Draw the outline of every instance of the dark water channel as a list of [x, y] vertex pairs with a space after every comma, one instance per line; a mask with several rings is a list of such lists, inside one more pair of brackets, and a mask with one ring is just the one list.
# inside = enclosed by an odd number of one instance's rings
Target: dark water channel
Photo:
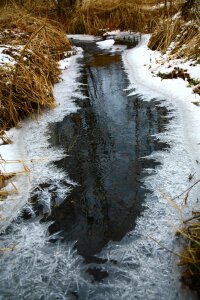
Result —
[[168, 121], [166, 108], [154, 99], [149, 102], [143, 100], [139, 95], [127, 96], [131, 93], [127, 89], [129, 83], [123, 65], [120, 52], [111, 53], [105, 50], [100, 50], [91, 42], [75, 42], [84, 48], [84, 57], [80, 62], [83, 66], [80, 76], [80, 80], [83, 84], [83, 94], [87, 97], [83, 99], [74, 99], [80, 108], [77, 113], [66, 116], [62, 122], [51, 124], [51, 145], [59, 147], [63, 147], [69, 156], [56, 163], [57, 167], [67, 170], [69, 177], [78, 184], [59, 207], [53, 204], [51, 216], [47, 219], [55, 221], [49, 228], [51, 234], [60, 231], [64, 240], [76, 241], [77, 252], [84, 257], [86, 262], [98, 262], [96, 255], [110, 240], [117, 241], [122, 239], [125, 234], [133, 228], [136, 220], [143, 209], [144, 198], [148, 191], [143, 187], [142, 182], [145, 168], [155, 168], [156, 162], [143, 158], [154, 151], [166, 149], [167, 145], [160, 142], [152, 135], [165, 131], [165, 127]]

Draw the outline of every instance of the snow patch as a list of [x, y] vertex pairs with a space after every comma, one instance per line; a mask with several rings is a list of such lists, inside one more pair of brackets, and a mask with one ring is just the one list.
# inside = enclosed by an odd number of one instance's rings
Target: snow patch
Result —
[[73, 39], [85, 41], [94, 41], [98, 39], [96, 36], [84, 34], [69, 34], [66, 36], [70, 39]]
[[107, 49], [112, 48], [113, 44], [114, 46], [115, 40], [113, 39], [108, 39], [103, 41], [97, 42], [95, 43], [102, 49]]
[[2, 53], [4, 49], [5, 51], [6, 47], [0, 47], [0, 64], [1, 66], [7, 64], [14, 65], [16, 62], [11, 56], [6, 54]]

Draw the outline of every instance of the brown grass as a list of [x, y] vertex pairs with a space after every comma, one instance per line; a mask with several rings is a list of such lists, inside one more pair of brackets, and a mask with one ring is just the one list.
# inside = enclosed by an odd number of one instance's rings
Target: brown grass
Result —
[[[42, 109], [55, 107], [52, 88], [59, 79], [60, 72], [57, 61], [67, 55], [69, 50], [71, 50], [71, 46], [64, 32], [60, 29], [60, 25], [54, 21], [50, 22], [47, 18], [37, 17], [33, 16], [29, 11], [14, 4], [10, 4], [1, 9], [0, 14], [0, 32], [1, 44], [5, 45], [4, 54], [10, 55], [15, 61], [15, 65], [8, 64], [0, 66], [0, 133], [1, 144], [7, 144], [12, 142], [5, 134], [5, 130], [18, 123], [20, 119], [36, 112], [40, 113]], [[23, 174], [29, 171], [22, 162], [23, 168], [21, 172], [13, 173], [7, 173], [3, 167], [7, 162], [0, 156], [0, 200], [11, 194], [18, 192], [13, 182], [13, 178], [17, 175]], [[11, 188], [6, 189], [9, 182]]]
[[183, 25], [180, 32], [179, 33], [179, 37], [175, 39], [175, 41], [176, 45], [171, 54], [174, 54], [179, 58], [183, 57], [187, 58], [191, 58], [199, 62], [200, 64], [200, 48], [199, 50], [200, 42], [200, 32], [199, 30], [200, 22], [197, 21], [197, 22], [189, 24]]
[[167, 6], [164, 5], [165, 1], [163, 0], [123, 0], [125, 1], [117, 0], [95, 0], [97, 1], [89, 0], [60, 1], [60, 6], [55, 0], [46, 0], [42, 1], [38, 0], [33, 1], [29, 0], [9, 0], [18, 3], [22, 3], [21, 8], [25, 7], [30, 13], [30, 11], [36, 15], [41, 15], [53, 19], [59, 20], [69, 33], [80, 33], [99, 34], [102, 29], [117, 29], [138, 31], [148, 33], [152, 32], [162, 16], [171, 15], [175, 14], [178, 10], [183, 0], [179, 0], [171, 1], [171, 6], [167, 0]]
[[200, 51], [199, 47], [200, 43], [200, 34], [199, 30], [200, 22], [200, 17], [199, 13], [195, 8], [197, 2], [194, 2], [195, 7], [188, 12], [188, 18], [190, 18], [186, 20], [181, 13], [181, 7], [179, 7], [179, 15], [175, 18], [165, 17], [160, 19], [151, 37], [148, 45], [151, 49], [155, 50], [159, 50], [165, 53], [168, 49], [171, 43], [174, 42], [174, 46], [170, 54], [176, 58], [180, 58], [195, 59], [199, 64], [200, 60]]
[[[183, 270], [181, 279], [183, 283], [191, 289], [197, 292], [198, 296], [200, 296], [200, 288], [199, 290], [200, 284], [200, 211], [193, 212], [191, 217], [185, 221], [183, 218], [183, 205], [188, 205], [188, 200], [190, 193], [194, 187], [200, 183], [200, 180], [197, 180], [188, 188], [172, 199], [169, 199], [166, 195], [161, 192], [161, 194], [168, 204], [176, 210], [180, 216], [180, 220], [182, 224], [182, 229], [178, 229], [176, 232], [176, 236], [181, 236], [181, 238], [185, 240], [185, 243], [183, 251], [179, 253], [173, 253], [180, 258], [179, 263], [180, 266], [184, 266], [184, 270]], [[181, 206], [176, 204], [175, 200], [181, 197], [183, 197], [183, 203]], [[191, 173], [188, 178], [190, 180]]]
[[[48, 107], [50, 108], [54, 106], [54, 100], [52, 91], [52, 87], [59, 79], [60, 72], [57, 64], [57, 60], [63, 57], [63, 53], [71, 49], [70, 44], [66, 37], [65, 33], [60, 29], [56, 23], [51, 23], [46, 19], [32, 16], [26, 11], [15, 6], [7, 7], [0, 13], [0, 27], [2, 34], [1, 39], [3, 44], [8, 44], [12, 46], [3, 51], [16, 59], [17, 63], [13, 66], [0, 67], [0, 94], [1, 98], [0, 109], [1, 118], [0, 123], [0, 129], [6, 129], [12, 125], [16, 125], [20, 119], [36, 111], [40, 113], [41, 109]], [[16, 51], [15, 45], [22, 45], [22, 51]]]
[[199, 296], [200, 296], [200, 289], [199, 291], [200, 283], [200, 212], [193, 212], [193, 216], [188, 220], [185, 221], [185, 226], [183, 229], [178, 231], [178, 235], [179, 234], [185, 238], [186, 242], [187, 245], [182, 253], [182, 257], [180, 263], [180, 265], [185, 266], [185, 269], [182, 275], [182, 280], [186, 286], [187, 285], [191, 290], [196, 290]]
[[13, 142], [11, 140], [7, 135], [4, 130], [0, 130], [0, 139], [2, 144], [10, 144]]
[[[17, 187], [15, 185], [13, 181], [13, 178], [17, 175], [22, 175], [26, 174], [30, 172], [29, 168], [25, 165], [24, 161], [18, 160], [6, 161], [0, 154], [0, 201], [2, 201], [9, 195], [14, 193], [18, 193]], [[7, 172], [5, 166], [5, 165], [9, 165], [7, 164], [14, 164], [21, 165], [21, 171], [13, 172]], [[10, 182], [10, 187], [8, 190], [7, 186]]]
[[81, 1], [78, 1], [75, 7], [74, 14], [71, 19], [67, 24], [67, 31], [74, 33], [80, 33], [99, 34], [101, 29], [107, 29], [114, 30], [112, 29], [131, 30], [143, 32], [151, 32], [155, 26], [159, 17], [165, 12], [163, 7], [155, 9], [149, 10], [152, 6], [158, 4], [158, 1], [150, 0], [142, 1], [138, 0], [134, 1], [128, 0], [120, 1], [122, 0], [113, 0], [109, 1], [105, 0], [98, 0], [94, 1], [90, 0], [85, 0]]
[[180, 26], [182, 26], [182, 23], [180, 19], [178, 19], [172, 20], [168, 18], [164, 18], [158, 23], [152, 35], [148, 46], [153, 50], [159, 50], [163, 52], [166, 52], [172, 41], [174, 41], [180, 30]]

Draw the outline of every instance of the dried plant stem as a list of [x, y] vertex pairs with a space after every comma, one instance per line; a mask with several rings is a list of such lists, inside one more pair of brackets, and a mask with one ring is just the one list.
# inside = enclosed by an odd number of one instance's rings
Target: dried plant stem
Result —
[[192, 189], [192, 188], [200, 182], [200, 180], [197, 181], [192, 185], [181, 193], [173, 198], [172, 201], [173, 201], [182, 196], [186, 193], [188, 194]]

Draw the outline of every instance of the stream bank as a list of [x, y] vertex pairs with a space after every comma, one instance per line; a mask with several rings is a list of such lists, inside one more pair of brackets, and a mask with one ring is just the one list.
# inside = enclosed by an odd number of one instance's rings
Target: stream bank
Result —
[[[172, 178], [171, 173], [172, 169], [175, 192], [185, 184], [185, 177], [182, 183], [178, 177], [182, 172], [187, 173], [191, 166], [191, 160], [185, 148], [174, 108], [169, 102], [154, 98], [146, 100], [128, 87], [129, 83], [122, 66], [121, 59], [112, 57], [113, 53], [108, 52], [109, 59], [100, 54], [89, 58], [88, 72], [83, 71], [84, 65], [81, 57], [72, 81], [66, 87], [63, 81], [57, 87], [57, 93], [66, 99], [66, 93], [73, 98], [72, 103], [68, 98], [68, 105], [61, 115], [58, 107], [55, 124], [55, 111], [50, 117], [49, 121], [40, 121], [39, 125], [45, 122], [49, 131], [38, 132], [38, 125], [28, 124], [23, 136], [29, 155], [35, 154], [38, 146], [54, 163], [43, 165], [38, 170], [38, 164], [35, 165], [34, 182], [36, 188], [33, 193], [34, 201], [41, 205], [34, 210], [29, 205], [22, 216], [1, 236], [4, 245], [9, 244], [16, 245], [16, 250], [3, 254], [1, 268], [1, 285], [3, 298], [16, 299], [16, 286], [18, 290], [17, 299], [156, 299], [193, 299], [181, 287], [179, 280], [179, 273], [175, 257], [151, 238], [155, 238], [172, 250], [176, 244], [173, 232], [166, 219], [172, 219], [173, 224], [177, 224], [179, 216], [163, 200], [158, 191], [170, 186]], [[176, 167], [171, 161], [179, 156], [181, 151], [182, 155], [176, 162]], [[104, 85], [110, 93], [102, 93]], [[91, 88], [90, 93], [85, 92], [87, 85]], [[111, 76], [111, 85], [105, 78], [106, 73], [106, 78]], [[72, 144], [68, 137], [76, 137]], [[53, 228], [54, 220], [58, 223], [57, 228]], [[49, 226], [54, 234], [49, 236]], [[102, 97], [96, 97], [97, 90]], [[70, 84], [73, 92], [69, 95]], [[104, 62], [99, 63], [101, 55]], [[34, 145], [30, 141], [36, 138]], [[123, 201], [122, 196], [128, 191]], [[68, 170], [68, 177], [64, 168]], [[50, 209], [52, 214], [48, 216]], [[99, 240], [95, 240], [98, 234]], [[116, 92], [118, 97], [114, 98]]]
[[145, 176], [145, 169], [153, 169], [159, 164], [152, 160], [145, 158], [154, 151], [160, 151], [167, 148], [167, 144], [156, 139], [154, 135], [164, 132], [169, 121], [167, 109], [158, 101], [153, 100], [149, 102], [144, 101], [140, 95], [130, 96], [131, 91], [127, 90], [128, 82], [122, 63], [120, 51], [112, 53], [100, 49], [91, 42], [82, 43], [75, 41], [75, 45], [84, 49], [84, 58], [80, 62], [83, 66], [82, 74], [80, 80], [83, 84], [83, 94], [87, 97], [83, 99], [76, 99], [75, 102], [79, 108], [78, 112], [65, 117], [62, 122], [51, 124], [50, 130], [51, 134], [49, 142], [52, 146], [65, 149], [67, 157], [55, 163], [57, 167], [68, 172], [70, 178], [77, 184], [63, 202], [52, 207], [51, 214], [47, 219], [55, 221], [50, 227], [51, 234], [60, 231], [64, 240], [76, 241], [78, 253], [84, 257], [87, 262], [91, 262], [95, 260], [93, 256], [102, 250], [110, 240], [119, 241], [134, 227], [135, 221], [143, 210], [144, 199], [147, 192], [142, 183]]

